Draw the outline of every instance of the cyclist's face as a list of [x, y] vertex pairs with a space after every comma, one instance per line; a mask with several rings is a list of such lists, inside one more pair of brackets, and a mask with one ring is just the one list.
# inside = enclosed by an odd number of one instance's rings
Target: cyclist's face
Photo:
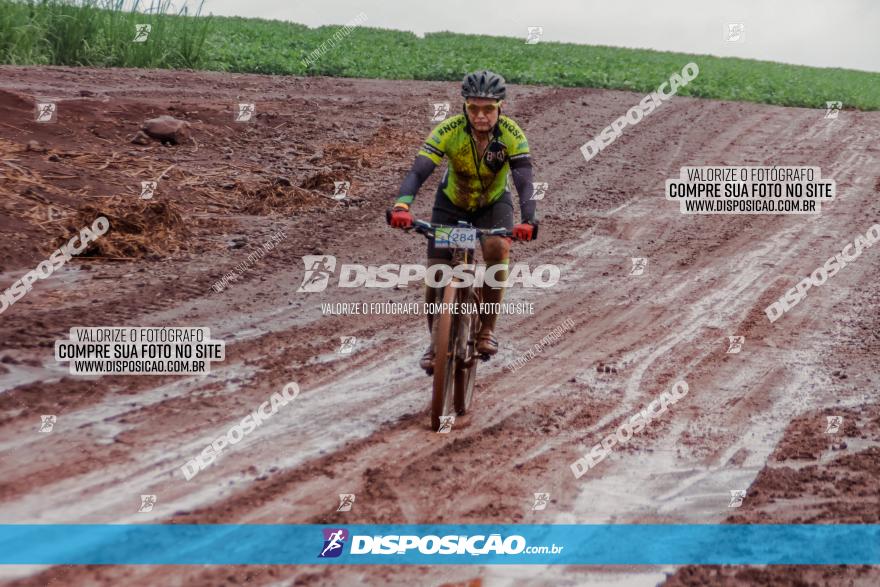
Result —
[[468, 98], [465, 103], [465, 107], [467, 114], [472, 126], [479, 132], [488, 132], [497, 123], [501, 104], [501, 101], [497, 101], [489, 98]]

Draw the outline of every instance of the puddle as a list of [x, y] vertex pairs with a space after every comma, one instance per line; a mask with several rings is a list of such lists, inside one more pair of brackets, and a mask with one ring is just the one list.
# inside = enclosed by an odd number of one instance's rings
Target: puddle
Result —
[[[140, 410], [144, 407], [198, 391], [203, 387], [220, 380], [226, 384], [221, 393], [233, 393], [245, 385], [259, 369], [239, 363], [229, 365], [207, 374], [184, 377], [155, 388], [140, 391], [137, 395], [129, 395], [107, 394], [100, 404], [95, 405], [68, 413], [60, 413], [54, 430], [73, 429], [85, 426], [98, 426], [107, 433], [111, 433], [112, 420], [128, 413]], [[17, 436], [14, 440], [0, 443], [0, 451], [19, 450], [31, 443], [39, 441], [41, 437]]]
[[[23, 361], [33, 359], [33, 353], [21, 353], [8, 350], [3, 356], [13, 358], [19, 362], [17, 364], [3, 363], [8, 372], [0, 375], [0, 394], [15, 388], [37, 382], [54, 383], [69, 375], [68, 363], [59, 363], [54, 361], [54, 354], [51, 360], [40, 366], [29, 365]], [[46, 348], [46, 353], [54, 353], [51, 349]]]
[[239, 331], [231, 336], [231, 340], [238, 341], [242, 341], [257, 338], [267, 333], [267, 331], [256, 328], [250, 328]]

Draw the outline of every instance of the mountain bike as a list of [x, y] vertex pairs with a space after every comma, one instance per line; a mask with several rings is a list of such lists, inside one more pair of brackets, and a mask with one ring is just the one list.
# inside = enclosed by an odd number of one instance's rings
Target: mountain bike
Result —
[[[475, 287], [473, 278], [476, 265], [474, 259], [476, 245], [482, 237], [494, 236], [513, 237], [512, 231], [506, 228], [480, 229], [460, 220], [457, 226], [433, 224], [422, 220], [414, 220], [413, 230], [435, 241], [435, 248], [447, 248], [453, 251], [450, 267], [460, 267], [471, 276], [469, 285], [463, 285], [462, 273], [455, 275], [443, 289], [439, 300], [441, 311], [434, 316], [432, 337], [435, 351], [431, 408], [431, 428], [438, 432], [444, 424], [443, 417], [449, 415], [453, 408], [458, 415], [467, 414], [473, 400], [478, 359], [485, 361], [489, 356], [476, 351], [477, 334], [480, 329], [480, 309], [482, 301], [482, 287]], [[457, 303], [459, 311], [454, 310]]]

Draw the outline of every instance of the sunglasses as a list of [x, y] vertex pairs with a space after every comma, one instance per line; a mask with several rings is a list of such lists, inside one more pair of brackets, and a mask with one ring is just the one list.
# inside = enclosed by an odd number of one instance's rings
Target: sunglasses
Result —
[[501, 108], [501, 100], [492, 104], [484, 105], [478, 105], [466, 102], [465, 105], [466, 110], [469, 115], [474, 116], [481, 114], [488, 116]]

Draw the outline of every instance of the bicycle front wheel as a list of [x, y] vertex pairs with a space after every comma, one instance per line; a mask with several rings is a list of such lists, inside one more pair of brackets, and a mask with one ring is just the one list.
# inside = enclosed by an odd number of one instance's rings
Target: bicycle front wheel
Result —
[[456, 289], [450, 284], [445, 287], [443, 294], [443, 311], [434, 317], [435, 324], [434, 338], [435, 360], [431, 409], [431, 426], [434, 431], [439, 431], [441, 424], [441, 417], [450, 414], [452, 407], [456, 368], [456, 342], [458, 338], [457, 327], [457, 317], [449, 310], [454, 304], [456, 293]]
[[[457, 415], [465, 415], [470, 408], [473, 399], [478, 359], [476, 352], [476, 337], [480, 324], [479, 315], [475, 313], [467, 313], [460, 316], [458, 329], [459, 337], [457, 350], [459, 359], [456, 366], [455, 378], [454, 405]], [[481, 301], [480, 291], [463, 290], [462, 297], [462, 302], [466, 304], [473, 304], [478, 308]]]

